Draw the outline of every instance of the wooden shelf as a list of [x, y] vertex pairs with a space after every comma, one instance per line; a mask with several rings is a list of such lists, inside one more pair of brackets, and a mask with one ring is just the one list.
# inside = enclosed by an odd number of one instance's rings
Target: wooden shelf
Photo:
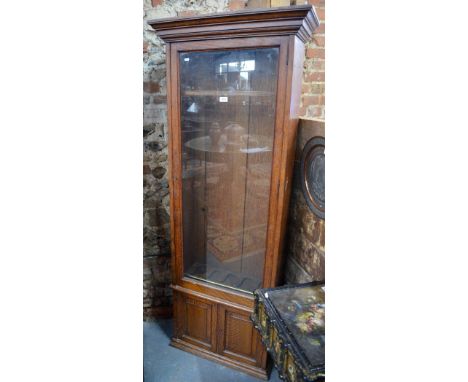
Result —
[[274, 96], [275, 93], [271, 92], [261, 91], [252, 91], [238, 90], [234, 91], [224, 90], [187, 90], [182, 92], [182, 96], [215, 96], [213, 97], [225, 96], [229, 97], [236, 96], [246, 96], [257, 97], [261, 96], [263, 97], [270, 96]]

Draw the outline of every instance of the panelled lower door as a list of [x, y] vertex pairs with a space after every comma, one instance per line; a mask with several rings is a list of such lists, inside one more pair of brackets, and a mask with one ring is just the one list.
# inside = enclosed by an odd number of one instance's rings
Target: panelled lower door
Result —
[[177, 337], [191, 344], [216, 353], [216, 304], [207, 299], [192, 296], [185, 294], [175, 293], [177, 307], [176, 326], [176, 337]]
[[250, 317], [251, 312], [246, 310], [234, 308], [229, 306], [222, 305], [218, 305], [218, 313], [217, 334], [218, 342], [217, 347], [218, 353], [237, 361], [249, 364], [253, 366], [260, 366], [262, 359], [262, 347], [260, 338], [252, 324]]

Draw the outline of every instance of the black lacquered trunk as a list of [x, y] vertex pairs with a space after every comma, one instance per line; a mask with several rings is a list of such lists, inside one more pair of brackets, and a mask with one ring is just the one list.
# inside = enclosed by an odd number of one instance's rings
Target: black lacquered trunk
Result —
[[262, 340], [273, 360], [281, 378], [289, 382], [302, 381], [313, 382], [325, 380], [325, 289], [324, 284], [309, 283], [297, 285], [255, 290], [255, 303], [254, 312], [251, 317], [255, 327], [260, 332]]

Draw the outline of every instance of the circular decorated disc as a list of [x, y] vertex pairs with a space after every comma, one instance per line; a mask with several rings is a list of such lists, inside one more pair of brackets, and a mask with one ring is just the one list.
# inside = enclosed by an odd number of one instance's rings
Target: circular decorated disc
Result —
[[325, 139], [322, 137], [313, 137], [308, 141], [303, 150], [301, 160], [301, 179], [303, 194], [311, 210], [319, 217], [323, 219], [325, 218]]

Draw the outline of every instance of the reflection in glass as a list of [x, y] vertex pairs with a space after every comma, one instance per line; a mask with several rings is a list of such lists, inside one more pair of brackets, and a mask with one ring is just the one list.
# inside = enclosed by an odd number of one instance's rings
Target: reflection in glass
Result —
[[185, 275], [221, 285], [246, 291], [252, 291], [261, 286], [264, 262], [273, 146], [278, 62], [278, 48], [264, 48], [260, 49], [180, 53], [181, 134], [182, 138], [184, 271]]

